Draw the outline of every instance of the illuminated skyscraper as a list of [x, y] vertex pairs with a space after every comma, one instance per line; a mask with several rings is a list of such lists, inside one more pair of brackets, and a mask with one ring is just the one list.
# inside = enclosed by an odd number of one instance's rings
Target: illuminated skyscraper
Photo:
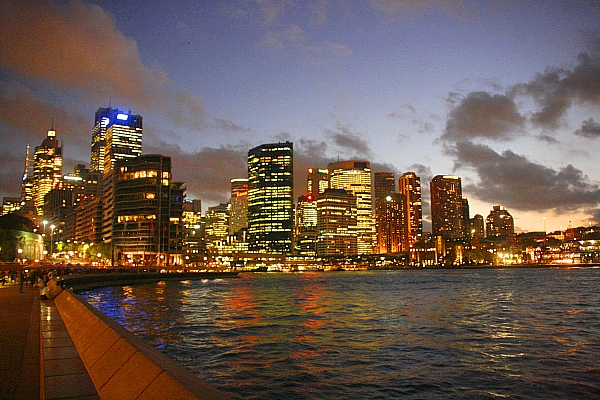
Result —
[[326, 189], [317, 200], [317, 229], [318, 233], [316, 249], [319, 257], [332, 256], [352, 256], [358, 254], [358, 247], [356, 230], [357, 224], [357, 206], [356, 197], [349, 191], [342, 189]]
[[463, 211], [463, 202], [461, 182], [460, 177], [436, 175], [430, 183], [431, 199], [432, 232], [434, 236], [441, 236], [446, 239], [458, 239], [462, 238], [465, 231]]
[[423, 230], [422, 215], [422, 204], [421, 185], [420, 178], [413, 172], [405, 172], [398, 180], [398, 192], [406, 197], [407, 201], [407, 205], [408, 227], [407, 226], [409, 244], [412, 245], [422, 237]]
[[391, 193], [377, 200], [375, 213], [376, 217], [378, 252], [380, 254], [388, 254], [409, 251], [408, 231], [406, 197], [398, 193]]
[[220, 250], [228, 240], [230, 221], [230, 205], [225, 203], [221, 203], [219, 204], [208, 208], [205, 215], [205, 235], [206, 247], [212, 256], [220, 254]]
[[351, 160], [349, 161], [339, 161], [328, 165], [328, 169], [330, 173], [330, 188], [335, 189], [344, 189], [352, 194], [356, 197], [357, 205], [357, 222], [356, 231], [358, 243], [358, 254], [372, 254], [375, 240], [375, 230], [372, 206], [372, 182], [370, 165], [369, 161]]
[[63, 162], [62, 153], [62, 148], [59, 144], [56, 138], [56, 130], [50, 129], [47, 134], [47, 136], [40, 145], [35, 148], [33, 159], [33, 171], [32, 175], [33, 187], [33, 201], [38, 217], [43, 216], [44, 197], [52, 189], [57, 189], [61, 186], [62, 178], [62, 166]]
[[393, 173], [389, 172], [374, 172], [375, 196], [375, 201], [381, 199], [385, 200], [387, 196], [396, 192], [395, 187], [395, 178]]
[[486, 238], [496, 238], [502, 240], [506, 240], [510, 238], [514, 235], [514, 220], [511, 214], [502, 206], [493, 206], [493, 207], [486, 219]]
[[292, 254], [293, 218], [293, 145], [290, 141], [285, 143], [265, 144], [249, 150], [248, 155], [248, 221], [249, 251], [280, 254]]
[[104, 172], [107, 173], [112, 169], [116, 160], [139, 157], [142, 153], [142, 116], [129, 113], [125, 113], [116, 109], [108, 109], [112, 111], [110, 117], [103, 116], [101, 120], [107, 123], [105, 130], [104, 147]]
[[307, 183], [307, 194], [314, 200], [318, 199], [319, 194], [324, 192], [325, 189], [329, 188], [329, 171], [325, 169], [308, 168]]
[[95, 122], [92, 131], [90, 169], [91, 172], [99, 171], [103, 172], [109, 161], [111, 170], [115, 160], [125, 158], [132, 158], [141, 155], [142, 151], [142, 117], [139, 115], [132, 115], [119, 110], [108, 107], [109, 108], [99, 108], [95, 114]]
[[[92, 148], [92, 161], [93, 167], [89, 170], [93, 172], [97, 168], [103, 171], [104, 196], [103, 201], [103, 221], [102, 236], [104, 241], [108, 242], [112, 239], [114, 196], [113, 170], [116, 161], [139, 157], [142, 153], [142, 116], [124, 112], [117, 109], [108, 108], [100, 108], [96, 113], [96, 124], [93, 129]], [[104, 134], [104, 151], [102, 160], [101, 150], [102, 136]], [[94, 161], [98, 160], [98, 167]], [[101, 161], [103, 167], [99, 166]]]
[[229, 234], [237, 234], [240, 230], [248, 227], [248, 179], [231, 179], [230, 217], [230, 222]]
[[295, 254], [301, 256], [316, 256], [317, 224], [317, 203], [312, 195], [299, 196], [296, 207], [295, 234]]
[[182, 264], [182, 245], [183, 229], [182, 224], [183, 200], [185, 188], [183, 182], [173, 182], [171, 174], [171, 157], [159, 155], [146, 155], [135, 158], [119, 159], [115, 165], [114, 182], [113, 241], [115, 248], [116, 257], [121, 265], [163, 265]]

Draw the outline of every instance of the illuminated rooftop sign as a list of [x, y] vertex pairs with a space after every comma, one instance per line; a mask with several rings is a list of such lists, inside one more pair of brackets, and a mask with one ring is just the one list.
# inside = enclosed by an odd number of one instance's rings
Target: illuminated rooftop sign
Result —
[[120, 113], [118, 114], [117, 114], [116, 118], [119, 120], [124, 120], [124, 121], [128, 120], [128, 115], [126, 114]]

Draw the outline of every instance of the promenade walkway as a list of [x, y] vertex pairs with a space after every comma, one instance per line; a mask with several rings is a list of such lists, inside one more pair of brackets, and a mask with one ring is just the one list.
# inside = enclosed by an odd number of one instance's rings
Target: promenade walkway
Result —
[[23, 292], [20, 294], [20, 285], [8, 284], [0, 287], [0, 399], [40, 399], [40, 343], [40, 308], [39, 291], [29, 286], [23, 286]]

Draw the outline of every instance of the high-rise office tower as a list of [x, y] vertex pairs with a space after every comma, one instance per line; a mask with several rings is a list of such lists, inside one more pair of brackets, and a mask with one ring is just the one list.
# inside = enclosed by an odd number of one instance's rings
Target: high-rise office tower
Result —
[[230, 222], [229, 234], [237, 234], [242, 229], [247, 228], [248, 224], [248, 179], [231, 179], [230, 217]]
[[441, 236], [445, 239], [459, 239], [463, 237], [464, 230], [463, 203], [461, 180], [460, 177], [436, 175], [430, 183], [431, 202], [432, 232], [434, 236]]
[[44, 198], [47, 193], [52, 189], [57, 189], [61, 186], [62, 180], [62, 167], [63, 163], [62, 152], [62, 148], [56, 138], [56, 131], [53, 129], [49, 129], [47, 135], [40, 145], [35, 148], [33, 159], [33, 170], [32, 174], [33, 188], [33, 201], [38, 217], [43, 216]]
[[419, 177], [413, 172], [405, 172], [398, 180], [398, 192], [406, 197], [407, 203], [408, 226], [407, 226], [409, 245], [413, 245], [421, 238], [423, 233], [422, 208], [421, 182]]
[[92, 131], [90, 170], [92, 172], [99, 171], [103, 172], [108, 161], [113, 166], [115, 160], [125, 158], [133, 158], [142, 154], [142, 117], [108, 107], [109, 108], [99, 108], [95, 114], [95, 122]]
[[353, 256], [358, 254], [358, 238], [356, 233], [357, 221], [357, 204], [356, 197], [349, 191], [342, 189], [326, 189], [317, 200], [317, 229], [318, 233], [316, 247], [317, 255], [321, 257], [330, 256]]
[[202, 261], [206, 251], [205, 234], [205, 222], [201, 212], [201, 199], [197, 199], [193, 200], [184, 200], [182, 216], [184, 231], [183, 242], [186, 264]]
[[375, 212], [376, 218], [378, 254], [386, 254], [402, 252], [409, 252], [407, 205], [407, 200], [405, 196], [399, 193], [392, 193], [376, 201], [376, 210]]
[[486, 219], [486, 238], [495, 238], [501, 240], [506, 240], [512, 237], [514, 233], [514, 220], [512, 216], [504, 206], [493, 206], [493, 207]]
[[[112, 237], [114, 188], [113, 173], [115, 162], [119, 160], [132, 159], [142, 155], [142, 116], [124, 112], [117, 109], [107, 109], [100, 108], [96, 113], [96, 124], [93, 129], [92, 148], [92, 162], [95, 166], [89, 170], [94, 171], [98, 168], [93, 161], [97, 158], [99, 163], [102, 162], [102, 166], [103, 178], [104, 191], [103, 206], [103, 219], [102, 238], [109, 243]], [[102, 135], [104, 146], [103, 161], [99, 152]]]
[[374, 175], [375, 197], [375, 202], [380, 199], [385, 200], [387, 196], [392, 194], [396, 192], [395, 187], [395, 178], [393, 172], [375, 172]]
[[219, 204], [208, 208], [205, 215], [205, 238], [207, 250], [213, 255], [218, 255], [220, 250], [228, 240], [230, 221], [230, 204], [224, 203]]
[[308, 168], [307, 183], [307, 194], [311, 199], [316, 200], [321, 192], [322, 194], [325, 189], [329, 188], [329, 171], [326, 169]]
[[304, 256], [316, 256], [317, 224], [317, 201], [310, 195], [299, 196], [296, 207], [295, 218], [295, 244], [294, 251], [295, 255]]
[[293, 145], [290, 141], [284, 143], [264, 144], [248, 150], [248, 233], [249, 251], [280, 254], [292, 254], [293, 218]]
[[113, 233], [112, 238], [120, 264], [129, 266], [136, 265], [164, 265], [181, 264], [183, 228], [181, 224], [183, 208], [184, 183], [180, 182], [173, 182], [171, 175], [171, 157], [159, 155], [144, 155], [136, 158], [126, 158], [115, 162], [114, 189]]
[[368, 161], [356, 160], [340, 161], [328, 165], [328, 169], [330, 173], [330, 188], [335, 189], [344, 189], [351, 193], [356, 197], [357, 205], [357, 222], [356, 231], [358, 243], [358, 254], [372, 254], [375, 240], [375, 227], [372, 206], [372, 182], [370, 164]]

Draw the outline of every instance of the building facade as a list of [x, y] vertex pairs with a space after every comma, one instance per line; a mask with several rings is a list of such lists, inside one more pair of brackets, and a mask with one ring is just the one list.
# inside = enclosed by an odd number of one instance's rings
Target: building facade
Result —
[[317, 237], [316, 250], [318, 257], [345, 256], [353, 256], [359, 254], [358, 243], [358, 237], [356, 232], [358, 211], [356, 197], [349, 191], [342, 189], [326, 189], [317, 200]]
[[493, 207], [486, 219], [486, 237], [490, 239], [507, 240], [514, 236], [514, 220], [512, 216], [504, 206], [494, 206]]
[[312, 168], [308, 168], [307, 175], [307, 195], [311, 198], [316, 200], [318, 198], [319, 194], [323, 193], [325, 189], [329, 188], [329, 171], [326, 169], [318, 168], [314, 168], [310, 167]]
[[421, 185], [420, 177], [414, 172], [405, 172], [398, 180], [398, 192], [406, 197], [407, 211], [407, 216], [408, 220], [407, 227], [409, 245], [413, 245], [422, 238], [423, 232], [422, 202]]
[[459, 239], [463, 237], [464, 230], [463, 203], [461, 180], [459, 177], [442, 175], [436, 175], [430, 183], [432, 230], [433, 236], [440, 236], [446, 239]]
[[115, 165], [114, 187], [113, 237], [112, 241], [116, 254], [115, 258], [119, 265], [132, 266], [154, 265], [165, 266], [182, 263], [182, 241], [184, 230], [181, 224], [185, 186], [180, 182], [173, 182], [171, 174], [171, 157], [159, 155], [145, 155], [141, 157], [118, 160]]
[[372, 194], [372, 182], [370, 162], [361, 160], [351, 160], [349, 161], [339, 161], [328, 165], [328, 169], [330, 173], [330, 188], [335, 189], [342, 189], [346, 190], [355, 196], [357, 204], [357, 219], [356, 232], [358, 243], [358, 254], [372, 254], [376, 238], [375, 235], [375, 226], [372, 207], [373, 207]]
[[231, 179], [230, 216], [230, 220], [229, 233], [233, 235], [237, 234], [239, 231], [248, 227], [248, 179], [242, 178], [244, 179]]
[[404, 195], [397, 193], [390, 193], [385, 198], [381, 198], [376, 201], [376, 219], [378, 251], [379, 254], [389, 254], [409, 251], [408, 228], [408, 221], [406, 199]]
[[44, 199], [46, 195], [50, 190], [60, 188], [62, 183], [62, 168], [63, 162], [62, 153], [62, 149], [56, 137], [56, 131], [53, 129], [48, 130], [47, 136], [40, 145], [35, 148], [33, 159], [33, 169], [32, 173], [33, 187], [33, 201], [38, 218], [43, 216]]
[[282, 254], [291, 254], [293, 249], [293, 145], [290, 141], [284, 143], [264, 144], [249, 150], [248, 155], [248, 240], [250, 252], [256, 252]]

